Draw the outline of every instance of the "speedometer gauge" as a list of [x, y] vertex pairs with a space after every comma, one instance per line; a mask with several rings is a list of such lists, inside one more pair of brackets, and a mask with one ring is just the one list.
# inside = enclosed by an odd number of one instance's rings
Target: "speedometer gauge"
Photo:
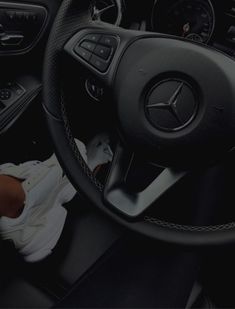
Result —
[[209, 0], [181, 0], [168, 6], [158, 3], [161, 1], [156, 1], [153, 13], [152, 20], [153, 30], [159, 32], [182, 37], [195, 41], [203, 43], [208, 43], [213, 33], [215, 24], [215, 16], [213, 6]]

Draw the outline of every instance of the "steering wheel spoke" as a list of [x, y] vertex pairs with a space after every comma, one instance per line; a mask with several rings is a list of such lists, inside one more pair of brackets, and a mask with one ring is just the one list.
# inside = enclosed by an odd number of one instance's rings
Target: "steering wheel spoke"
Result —
[[132, 38], [140, 34], [136, 32], [123, 29], [101, 22], [93, 22], [90, 27], [76, 33], [67, 43], [64, 48], [66, 52], [95, 76], [106, 85], [111, 86], [114, 74], [117, 67], [118, 61], [123, 51]]
[[165, 168], [160, 174], [147, 188], [140, 192], [131, 192], [126, 183], [127, 178], [133, 162], [135, 154], [128, 150], [127, 150], [119, 143], [117, 147], [111, 169], [104, 191], [104, 198], [105, 202], [127, 217], [132, 218], [138, 217], [146, 211], [150, 207], [164, 194], [181, 180], [187, 173], [187, 171], [179, 171], [169, 168]]

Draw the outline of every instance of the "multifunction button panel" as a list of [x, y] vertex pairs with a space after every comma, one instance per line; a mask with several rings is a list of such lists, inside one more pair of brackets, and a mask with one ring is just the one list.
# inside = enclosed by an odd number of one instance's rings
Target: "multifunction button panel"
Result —
[[101, 73], [105, 73], [108, 69], [111, 63], [114, 54], [117, 48], [118, 44], [118, 37], [110, 35], [92, 34], [88, 34], [81, 40], [77, 43], [74, 49], [75, 53]]

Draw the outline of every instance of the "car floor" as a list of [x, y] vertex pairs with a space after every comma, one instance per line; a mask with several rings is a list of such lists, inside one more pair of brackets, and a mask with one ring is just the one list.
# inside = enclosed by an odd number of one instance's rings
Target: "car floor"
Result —
[[1, 257], [0, 308], [32, 308], [39, 307], [48, 308], [52, 307], [73, 308], [185, 308], [195, 282], [200, 278], [204, 292], [218, 308], [234, 308], [234, 300], [233, 285], [228, 283], [234, 279], [234, 252], [233, 248], [218, 251], [218, 249], [206, 251], [169, 246], [126, 231], [96, 211], [88, 204], [78, 198], [67, 206], [69, 214], [63, 234], [53, 254], [41, 263], [29, 264], [22, 262], [10, 244], [4, 245]]
[[235, 270], [234, 264], [235, 258], [235, 250], [234, 245], [230, 247], [222, 247], [215, 249], [210, 250], [203, 260], [201, 271], [201, 281], [204, 288], [205, 293], [210, 296], [213, 302], [216, 306], [216, 308], [235, 308], [234, 286]]
[[15, 250], [13, 245], [8, 242], [0, 242], [1, 247], [0, 268], [1, 275], [0, 284], [0, 308], [33, 308], [38, 307], [43, 308], [47, 308], [51, 307], [65, 296], [77, 281], [85, 276], [86, 272], [96, 264], [116, 242], [122, 236], [123, 230], [121, 227], [114, 224], [98, 213], [90, 209], [89, 204], [83, 203], [81, 197], [76, 197], [73, 201], [66, 205], [68, 209], [68, 214], [63, 232], [59, 241], [52, 254], [42, 261], [37, 263], [25, 263]]
[[173, 248], [169, 248], [161, 244], [133, 234], [128, 234], [109, 254], [85, 279], [77, 284], [69, 295], [57, 306], [65, 308], [151, 308], [184, 308], [186, 305], [193, 286], [198, 274], [200, 257], [195, 252]]

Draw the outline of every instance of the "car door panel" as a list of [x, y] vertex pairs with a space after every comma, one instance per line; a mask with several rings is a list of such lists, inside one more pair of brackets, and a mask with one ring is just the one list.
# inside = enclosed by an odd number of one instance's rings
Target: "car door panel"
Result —
[[[41, 86], [41, 78], [43, 58], [50, 27], [53, 21], [61, 0], [37, 0], [27, 1], [16, 0], [12, 1], [6, 0], [0, 2], [0, 64], [1, 68], [0, 81], [0, 135], [8, 133], [9, 128], [11, 128], [29, 106], [32, 105], [40, 94]], [[33, 115], [27, 120], [32, 122]]]

